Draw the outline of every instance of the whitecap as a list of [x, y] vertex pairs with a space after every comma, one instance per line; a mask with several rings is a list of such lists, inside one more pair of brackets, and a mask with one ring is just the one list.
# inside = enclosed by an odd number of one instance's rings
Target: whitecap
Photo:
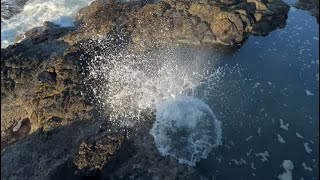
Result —
[[311, 172], [312, 170], [312, 168], [307, 166], [305, 162], [303, 162], [302, 165], [302, 167], [306, 170]]
[[303, 136], [297, 132], [296, 131], [296, 136], [299, 138], [303, 139]]
[[278, 178], [278, 179], [283, 180], [292, 180], [292, 170], [294, 169], [294, 165], [293, 165], [292, 161], [288, 160], [284, 160], [282, 164], [282, 166], [285, 170], [285, 172], [279, 175]]
[[283, 120], [281, 119], [279, 119], [280, 123], [280, 128], [285, 129], [283, 130], [288, 130], [289, 124], [289, 123], [284, 124]]
[[280, 134], [277, 134], [278, 140], [281, 144], [285, 143], [286, 142]]
[[311, 147], [310, 149], [308, 145], [310, 144], [308, 143], [303, 143], [304, 147], [305, 147], [305, 151], [310, 154], [312, 151]]
[[259, 156], [263, 158], [259, 159], [263, 162], [265, 162], [269, 160], [266, 158], [271, 156], [269, 155], [268, 151], [266, 151], [262, 153], [258, 153], [254, 154], [257, 156], [255, 157], [259, 157]]
[[306, 94], [309, 96], [312, 96], [315, 95], [308, 90], [306, 90]]

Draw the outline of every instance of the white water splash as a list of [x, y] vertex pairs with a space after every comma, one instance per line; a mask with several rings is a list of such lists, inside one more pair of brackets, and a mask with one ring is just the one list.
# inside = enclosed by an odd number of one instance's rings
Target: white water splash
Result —
[[[207, 67], [214, 67], [213, 61], [215, 56], [205, 51], [197, 49], [196, 53], [190, 53], [190, 49], [185, 49], [179, 46], [173, 46], [151, 52], [143, 55], [130, 52], [127, 50], [114, 53], [109, 53], [109, 47], [104, 45], [103, 40], [96, 40], [99, 42], [94, 46], [101, 46], [102, 52], [107, 51], [99, 54], [94, 54], [94, 58], [90, 66], [89, 81], [98, 81], [100, 85], [93, 86], [95, 98], [103, 108], [107, 109], [110, 122], [121, 127], [131, 127], [149, 120], [141, 116], [141, 112], [148, 110], [155, 111], [156, 115], [156, 122], [150, 133], [154, 136], [157, 147], [162, 155], [169, 155], [178, 159], [180, 163], [184, 163], [194, 166], [196, 162], [202, 158], [206, 158], [213, 148], [221, 144], [221, 125], [214, 115], [209, 105], [205, 103], [207, 92], [203, 89], [212, 90], [214, 85], [214, 80], [219, 80], [219, 76], [224, 74], [221, 67], [210, 73]], [[199, 89], [202, 86], [208, 87]], [[166, 133], [170, 131], [171, 135]]]
[[168, 155], [178, 159], [179, 163], [184, 163], [193, 166], [202, 158], [206, 158], [213, 148], [221, 144], [221, 139], [222, 133], [221, 126], [221, 122], [217, 120], [209, 106], [199, 99], [188, 96], [178, 96], [157, 104], [156, 109], [156, 121], [150, 133], [154, 136], [155, 143], [161, 154], [165, 156]]
[[175, 97], [179, 95], [197, 96], [195, 90], [202, 84], [207, 83], [208, 79], [213, 79], [214, 75], [208, 76], [206, 67], [211, 63], [204, 57], [206, 56], [214, 60], [214, 56], [204, 51], [196, 54], [194, 53], [192, 57], [184, 54], [191, 49], [184, 49], [178, 46], [169, 47], [149, 53], [143, 55], [127, 51], [120, 51], [114, 54], [110, 54], [107, 46], [103, 45], [103, 42], [98, 40], [97, 46], [101, 46], [102, 51], [107, 51], [102, 53], [95, 55], [90, 67], [89, 81], [99, 81], [100, 85], [94, 87], [95, 97], [103, 107], [107, 108], [111, 111], [110, 116], [110, 121], [116, 123], [120, 123], [121, 126], [126, 125], [133, 126], [136, 122], [143, 121], [139, 116], [142, 110], [155, 109], [156, 104], [164, 100]]
[[44, 21], [51, 21], [58, 25], [65, 27], [73, 26], [73, 20], [77, 13], [79, 9], [86, 6], [94, 0], [54, 0], [50, 1], [40, 0], [29, 0], [25, 5], [21, 11], [21, 12], [15, 15], [11, 18], [7, 20], [3, 20], [1, 23], [1, 48], [4, 48], [13, 43], [16, 36], [29, 30], [33, 28], [42, 26]]

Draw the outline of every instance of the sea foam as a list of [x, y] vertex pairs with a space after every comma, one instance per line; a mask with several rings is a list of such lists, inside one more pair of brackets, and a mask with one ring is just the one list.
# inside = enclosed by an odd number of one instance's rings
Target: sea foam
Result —
[[[179, 162], [194, 166], [200, 159], [205, 158], [209, 155], [213, 148], [221, 144], [221, 124], [215, 116], [212, 110], [212, 101], [208, 101], [208, 96], [217, 86], [215, 85], [225, 73], [224, 67], [209, 71], [208, 67], [214, 68], [214, 57], [210, 51], [203, 50], [200, 52], [193, 51], [189, 48], [173, 45], [169, 47], [160, 48], [149, 53], [143, 54], [138, 54], [125, 50], [119, 50], [114, 53], [112, 43], [109, 43], [109, 39], [113, 41], [118, 37], [111, 38], [107, 37], [100, 39], [83, 46], [93, 54], [89, 67], [89, 74], [86, 81], [93, 89], [95, 100], [101, 105], [101, 109], [108, 111], [108, 122], [115, 126], [134, 128], [145, 122], [156, 121], [150, 133], [154, 138], [156, 146], [161, 154], [171, 156], [179, 160]], [[156, 113], [156, 119], [144, 118], [144, 115], [140, 116], [141, 112], [151, 111]], [[93, 49], [103, 49], [98, 53]], [[122, 41], [121, 37], [116, 41]]]
[[201, 100], [190, 96], [179, 96], [171, 98], [156, 105], [156, 121], [150, 132], [154, 136], [155, 143], [161, 154], [165, 156], [168, 155], [178, 159], [179, 163], [184, 163], [193, 166], [202, 158], [207, 158], [207, 157], [213, 148], [221, 144], [221, 134], [222, 136], [221, 123], [217, 119], [208, 105]]
[[50, 1], [40, 0], [29, 0], [20, 12], [9, 19], [1, 21], [1, 49], [6, 47], [14, 42], [15, 38], [18, 34], [22, 34], [27, 31], [33, 28], [42, 26], [44, 21], [51, 21], [60, 26], [65, 27], [73, 26], [73, 20], [79, 10], [84, 7], [91, 3], [94, 0], [54, 0]]

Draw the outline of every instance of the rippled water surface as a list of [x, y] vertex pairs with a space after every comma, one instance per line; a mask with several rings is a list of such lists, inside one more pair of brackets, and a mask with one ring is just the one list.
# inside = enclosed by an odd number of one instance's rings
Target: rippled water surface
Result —
[[[316, 19], [304, 11], [291, 8], [286, 28], [276, 30], [265, 37], [257, 36], [251, 36], [245, 44], [235, 52], [229, 53], [222, 53], [211, 49], [174, 46], [155, 51], [148, 55], [138, 56], [134, 53], [126, 52], [117, 53], [113, 56], [103, 50], [96, 55], [90, 66], [90, 78], [100, 81], [101, 85], [93, 87], [96, 99], [104, 106], [111, 108], [110, 121], [126, 126], [134, 126], [137, 120], [146, 121], [138, 115], [141, 111], [147, 109], [156, 109], [156, 122], [150, 134], [154, 137], [160, 154], [174, 157], [180, 162], [194, 166], [204, 179], [232, 180], [237, 179], [257, 179], [261, 180], [280, 179], [284, 180], [297, 179], [319, 179], [319, 173], [319, 127], [319, 49], [319, 31]], [[216, 118], [222, 124], [216, 127], [202, 127], [203, 123], [207, 123]], [[200, 103], [193, 103], [187, 99], [176, 99], [181, 96], [194, 96]], [[103, 39], [93, 43], [103, 49], [108, 49]], [[221, 139], [209, 138], [211, 133], [213, 137], [216, 132], [222, 133]], [[210, 110], [213, 116], [206, 116]], [[92, 50], [89, 42], [88, 52]]]
[[[162, 104], [178, 109], [180, 114], [186, 115], [180, 111], [194, 108], [200, 112], [188, 114], [203, 114], [203, 110], [189, 104], [177, 105], [170, 98], [174, 98], [178, 95], [195, 96], [208, 111], [213, 114], [209, 118], [221, 121], [222, 133], [221, 145], [216, 147], [210, 138], [205, 139], [213, 130], [208, 126], [207, 133], [189, 131], [194, 125], [179, 117], [172, 117], [173, 112], [169, 109], [162, 109], [162, 114], [170, 114], [157, 119], [164, 120], [165, 124], [176, 123], [174, 130], [169, 125], [165, 131], [177, 133], [177, 137], [183, 134], [200, 135], [190, 141], [178, 142], [179, 138], [169, 136], [174, 140], [162, 139], [163, 133], [161, 127], [157, 133], [152, 133], [156, 139], [167, 144], [160, 144], [164, 154], [170, 154], [170, 148], [177, 147], [171, 151], [184, 163], [183, 154], [174, 150], [187, 146], [191, 151], [185, 152], [186, 156], [193, 155], [192, 150], [206, 149], [206, 154], [197, 154], [192, 163], [204, 179], [232, 180], [239, 179], [254, 179], [265, 180], [276, 179], [285, 177], [300, 180], [319, 179], [319, 82], [319, 27], [314, 17], [310, 16], [308, 12], [291, 8], [286, 27], [275, 31], [264, 37], [256, 36], [251, 36], [247, 41], [238, 51], [228, 54], [222, 54], [211, 50], [174, 48], [167, 51], [155, 53], [150, 56], [138, 57], [129, 54], [117, 55], [111, 58], [107, 57], [108, 51], [97, 54], [90, 68], [91, 73], [89, 79], [95, 79], [101, 82], [101, 87], [92, 87], [98, 101], [102, 104], [118, 110], [109, 116], [116, 122], [120, 116], [137, 118], [141, 109], [153, 108]], [[51, 20], [60, 25], [71, 26], [77, 10], [86, 5], [91, 0], [71, 1], [60, 0], [45, 4], [40, 0], [29, 0], [22, 13], [1, 24], [1, 46], [5, 46], [13, 42], [14, 37], [18, 32], [27, 30], [35, 26], [40, 26], [43, 20]], [[28, 17], [25, 21], [21, 21], [23, 15]], [[134, 124], [134, 122], [122, 122], [122, 124]], [[198, 131], [205, 128], [200, 128], [192, 128]], [[199, 138], [204, 141], [197, 144]], [[165, 103], [168, 98], [169, 106]]]
[[225, 73], [216, 85], [210, 89], [206, 101], [212, 108], [217, 117], [223, 123], [223, 145], [213, 150], [209, 158], [197, 164], [197, 169], [208, 179], [278, 179], [278, 176], [286, 171], [282, 165], [285, 160], [290, 160], [294, 167], [291, 171], [292, 179], [319, 179], [319, 109], [319, 34], [318, 25], [315, 18], [309, 15], [308, 12], [291, 8], [287, 22], [287, 26], [283, 29], [277, 30], [265, 37], [251, 37], [235, 54], [218, 56], [219, 66], [224, 68]]

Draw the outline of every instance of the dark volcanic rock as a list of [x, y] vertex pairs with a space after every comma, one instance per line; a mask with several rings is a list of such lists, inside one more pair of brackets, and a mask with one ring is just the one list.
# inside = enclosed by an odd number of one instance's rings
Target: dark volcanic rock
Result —
[[127, 3], [113, 2], [105, 0], [100, 0], [87, 7], [82, 9], [76, 19], [78, 23], [77, 30], [67, 35], [64, 39], [68, 43], [73, 44], [85, 38], [96, 38], [111, 31], [116, 26], [121, 26], [131, 33], [132, 46], [138, 49], [145, 49], [155, 44], [171, 42], [175, 42], [193, 45], [200, 45], [204, 44], [217, 45], [237, 45], [243, 43], [250, 34], [259, 35], [266, 35], [275, 29], [284, 27], [287, 16], [289, 10], [289, 6], [280, 0], [272, 0], [268, 1], [252, 0], [244, 1], [240, 0], [234, 1], [215, 1], [211, 0], [201, 1], [192, 1], [164, 0], [154, 4], [148, 4], [136, 2]]
[[[20, 43], [1, 50], [1, 133], [7, 134], [9, 129], [15, 125], [20, 119], [29, 118], [31, 123], [31, 132], [35, 131], [40, 128], [47, 130], [51, 129], [48, 123], [51, 118], [55, 116], [64, 119], [60, 124], [65, 125], [80, 117], [85, 117], [90, 119], [89, 111], [92, 109], [90, 105], [81, 94], [81, 86], [83, 86], [81, 79], [83, 69], [80, 65], [78, 59], [81, 54], [80, 52], [71, 54], [67, 49], [68, 45], [61, 41], [57, 40], [61, 34], [69, 31], [68, 29], [58, 28], [62, 33], [57, 33], [53, 30], [45, 30], [41, 33], [36, 33], [31, 35]], [[44, 39], [40, 42], [35, 42], [36, 39]]]
[[49, 72], [45, 71], [40, 73], [39, 73], [38, 77], [38, 81], [42, 83], [56, 82], [56, 73], [52, 72]]
[[311, 15], [316, 17], [317, 19], [318, 24], [319, 22], [319, 0], [299, 0], [294, 6], [297, 8], [305, 10], [308, 10], [311, 14]]
[[[66, 126], [61, 126], [48, 133], [38, 130], [13, 144], [13, 145], [7, 147], [1, 151], [1, 178], [4, 179], [80, 179], [75, 173], [77, 169], [72, 162], [73, 157], [78, 153], [78, 149], [81, 143], [90, 137], [99, 137], [99, 127], [101, 123], [97, 122], [81, 121], [76, 121]], [[61, 174], [62, 178], [55, 178]]]

